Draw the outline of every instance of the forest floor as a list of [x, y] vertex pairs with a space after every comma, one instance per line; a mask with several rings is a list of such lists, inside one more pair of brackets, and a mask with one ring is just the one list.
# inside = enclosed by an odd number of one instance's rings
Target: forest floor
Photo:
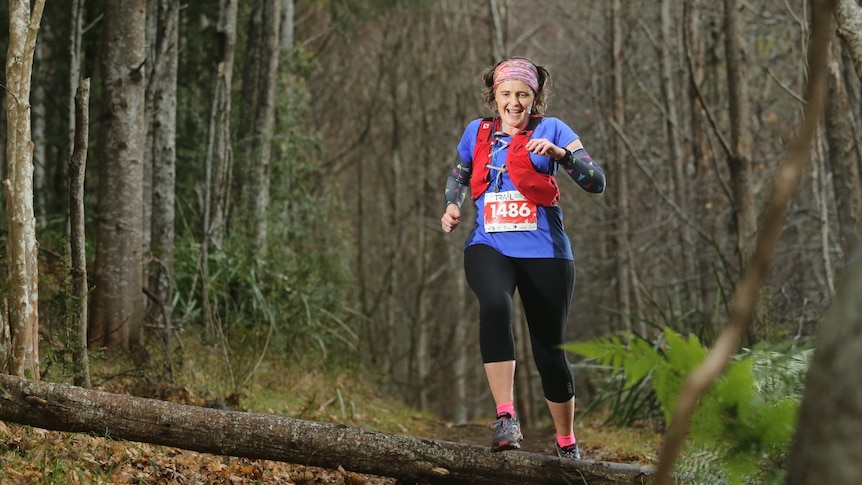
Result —
[[[220, 483], [243, 484], [285, 484], [394, 485], [395, 479], [293, 464], [207, 454], [163, 446], [79, 434], [50, 431], [0, 421], [0, 484], [44, 483], [49, 484], [205, 484]], [[457, 425], [393, 402], [356, 376], [321, 375], [313, 371], [298, 370], [293, 373], [259, 371], [255, 385], [248, 388], [240, 410], [267, 412], [316, 421], [341, 423], [352, 427], [466, 444], [489, 446], [494, 431], [484, 422]], [[600, 416], [588, 416], [578, 422], [576, 430], [584, 459], [650, 466], [655, 466], [661, 436], [653, 430], [604, 426]], [[112, 379], [96, 387], [107, 391], [206, 406], [208, 391], [179, 384], [147, 386], [132, 378]], [[523, 427], [524, 438], [521, 451], [554, 455], [552, 428], [542, 425]], [[212, 382], [198, 375], [194, 382]], [[338, 398], [333, 397], [333, 385]]]

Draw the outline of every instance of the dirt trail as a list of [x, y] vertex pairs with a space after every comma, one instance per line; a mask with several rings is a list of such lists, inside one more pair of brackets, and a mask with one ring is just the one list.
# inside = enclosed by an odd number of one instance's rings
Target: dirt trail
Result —
[[[582, 435], [576, 428], [576, 432], [581, 440], [579, 444], [582, 458], [597, 461], [604, 461], [652, 466], [655, 465], [652, 454], [647, 447], [643, 453], [634, 454], [616, 441], [621, 438], [612, 435], [602, 436], [594, 430], [582, 434], [603, 439], [603, 442], [592, 442], [588, 439], [582, 439]], [[473, 444], [489, 447], [495, 431], [487, 425], [479, 424], [468, 424], [458, 425], [442, 422], [436, 426], [423, 433], [423, 437], [465, 444]], [[521, 426], [524, 437], [520, 451], [524, 451], [555, 456], [556, 452], [554, 445], [554, 432], [552, 426]]]
[[[468, 424], [456, 425], [449, 423], [443, 423], [434, 432], [436, 436], [428, 436], [429, 438], [465, 444], [472, 444], [484, 446], [490, 446], [495, 431], [490, 426], [479, 424]], [[554, 435], [552, 428], [538, 428], [521, 427], [524, 439], [521, 444], [521, 450], [535, 453], [555, 455], [555, 450], [553, 440]]]

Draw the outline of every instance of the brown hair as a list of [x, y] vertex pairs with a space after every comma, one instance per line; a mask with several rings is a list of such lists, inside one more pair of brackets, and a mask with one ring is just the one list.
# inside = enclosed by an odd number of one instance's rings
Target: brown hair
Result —
[[[550, 96], [551, 77], [549, 71], [543, 66], [538, 65], [523, 57], [512, 57], [519, 59], [524, 59], [530, 62], [536, 67], [539, 87], [535, 95], [533, 106], [535, 114], [543, 114], [547, 106], [547, 101]], [[494, 73], [498, 65], [508, 59], [504, 59], [486, 70], [483, 75], [483, 81], [484, 85], [483, 92], [483, 100], [490, 109], [496, 111], [496, 105], [494, 85]]]

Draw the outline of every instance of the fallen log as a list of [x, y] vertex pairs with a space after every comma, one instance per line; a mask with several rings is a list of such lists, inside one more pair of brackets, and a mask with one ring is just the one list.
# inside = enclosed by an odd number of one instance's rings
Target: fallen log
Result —
[[566, 460], [539, 454], [520, 452], [494, 453], [487, 447], [369, 431], [336, 424], [323, 423], [267, 414], [222, 410], [92, 390], [61, 383], [39, 382], [8, 375], [0, 375], [0, 420], [52, 430], [83, 433], [125, 440], [143, 442], [214, 454], [269, 460], [333, 469], [341, 467], [349, 471], [395, 478], [405, 484], [547, 485], [552, 484], [646, 484], [654, 472], [651, 468], [606, 462]]

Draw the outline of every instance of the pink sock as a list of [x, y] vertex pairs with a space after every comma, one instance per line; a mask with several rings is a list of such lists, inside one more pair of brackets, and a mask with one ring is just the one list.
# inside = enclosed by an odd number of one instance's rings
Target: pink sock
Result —
[[567, 436], [557, 435], [556, 438], [557, 442], [560, 447], [565, 447], [569, 445], [575, 444], [577, 441], [574, 433]]
[[497, 416], [504, 414], [508, 414], [514, 418], [515, 414], [514, 402], [508, 402], [502, 403], [496, 406]]

